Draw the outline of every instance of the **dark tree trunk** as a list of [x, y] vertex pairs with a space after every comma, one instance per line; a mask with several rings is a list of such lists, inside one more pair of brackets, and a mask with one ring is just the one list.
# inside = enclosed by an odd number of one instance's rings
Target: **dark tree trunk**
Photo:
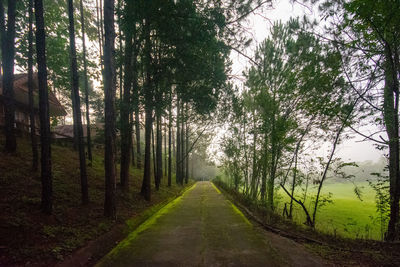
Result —
[[92, 152], [91, 135], [90, 116], [89, 95], [89, 87], [88, 83], [87, 66], [86, 52], [85, 31], [85, 24], [84, 15], [83, 2], [84, 1], [80, 0], [80, 15], [82, 31], [82, 41], [83, 55], [84, 77], [85, 98], [86, 114], [87, 139], [87, 148], [88, 158], [91, 163], [92, 161]]
[[[121, 117], [121, 113], [123, 97], [123, 64], [124, 62], [122, 58], [123, 50], [122, 37], [121, 26], [122, 28], [121, 21], [121, 0], [117, 0], [116, 15], [116, 23], [118, 26], [118, 34], [116, 34], [118, 41], [119, 45], [118, 46], [118, 55], [115, 55], [115, 59], [118, 64], [118, 72], [116, 66], [116, 76], [118, 75], [119, 80], [116, 84], [119, 90], [119, 97], [118, 106], [116, 109], [116, 116], [117, 118], [119, 114], [120, 121], [119, 122], [119, 129], [121, 130], [123, 126], [122, 125], [123, 123]], [[116, 148], [115, 154], [116, 154], [115, 158], [117, 159], [119, 154], [119, 156], [121, 161], [121, 157], [122, 151], [118, 151], [122, 147], [120, 147], [115, 144], [115, 150]], [[118, 175], [117, 170], [116, 171], [116, 175]], [[116, 138], [114, 142], [117, 142]], [[126, 1], [129, 2], [133, 2], [131, 1]]]
[[134, 128], [133, 130], [134, 124], [134, 119], [132, 111], [130, 114], [130, 118], [131, 134], [131, 148], [130, 146], [131, 152], [131, 164], [133, 168], [135, 165], [135, 160], [134, 143]]
[[399, 210], [400, 185], [399, 138], [399, 121], [398, 117], [399, 99], [399, 89], [395, 59], [391, 50], [388, 44], [385, 45], [385, 76], [384, 99], [384, 120], [387, 134], [389, 138], [389, 182], [390, 187], [389, 191], [390, 195], [390, 213], [388, 227], [386, 235], [386, 241], [394, 241], [400, 239]]
[[274, 187], [275, 183], [276, 167], [278, 160], [278, 147], [276, 138], [276, 115], [274, 111], [272, 123], [271, 145], [271, 162], [269, 172], [269, 177], [267, 185], [267, 206], [270, 211], [274, 211]]
[[69, 31], [70, 45], [71, 82], [72, 88], [73, 105], [74, 119], [74, 125], [76, 125], [77, 135], [79, 154], [80, 170], [81, 186], [81, 190], [82, 204], [86, 204], [89, 202], [88, 191], [87, 175], [86, 170], [86, 161], [84, 144], [82, 124], [81, 117], [80, 102], [79, 89], [79, 78], [77, 68], [77, 63], [75, 41], [74, 18], [73, 12], [74, 12], [73, 4], [73, 0], [68, 0]]
[[[261, 169], [261, 181], [260, 194], [261, 202], [264, 203], [265, 203], [266, 190], [267, 172], [267, 166], [265, 162], [266, 161], [263, 161]], [[265, 156], [264, 159], [266, 158]]]
[[186, 147], [185, 154], [185, 182], [187, 185], [189, 178], [189, 129], [188, 122], [187, 109], [187, 105], [186, 107], [186, 132], [185, 149]]
[[[136, 149], [137, 159], [136, 161], [137, 165], [136, 165], [138, 169], [141, 169], [142, 167], [142, 162], [141, 145], [140, 126], [139, 113], [139, 109], [137, 106], [137, 110], [135, 112], [135, 127], [136, 135]], [[135, 101], [135, 105], [139, 105], [138, 101], [139, 100]], [[136, 96], [138, 93], [137, 91]]]
[[142, 190], [141, 192], [147, 201], [151, 201], [151, 148], [152, 116], [152, 111], [150, 107], [145, 107], [145, 148], [144, 169], [144, 174], [142, 186]]
[[[79, 140], [78, 135], [78, 131], [77, 124], [75, 123], [73, 123], [73, 148], [76, 152], [78, 149], [78, 144]], [[74, 107], [76, 107], [75, 99], [73, 90], [71, 90], [71, 99], [73, 112], [72, 116], [73, 118], [73, 122], [75, 122], [77, 121], [76, 114], [74, 110]]]
[[[293, 177], [291, 191], [291, 195], [294, 196], [295, 186], [296, 186], [297, 172], [298, 154], [298, 147], [296, 147], [295, 158], [294, 168], [293, 173]], [[292, 219], [293, 205], [293, 199], [292, 197], [290, 201], [289, 212], [289, 218]]]
[[[123, 191], [128, 192], [129, 190], [129, 181], [130, 155], [132, 143], [132, 128], [129, 120], [131, 112], [130, 108], [131, 102], [131, 96], [130, 94], [132, 82], [132, 53], [133, 55], [132, 30], [128, 28], [125, 32], [126, 41], [125, 39], [125, 63], [124, 84], [123, 97], [121, 105], [121, 169], [120, 176], [121, 184]], [[130, 2], [128, 2], [126, 8], [128, 12], [132, 9]]]
[[185, 123], [184, 105], [182, 100], [181, 113], [181, 143], [180, 168], [181, 168], [180, 173], [180, 183], [182, 186], [185, 179], [185, 173], [186, 175], [185, 168], [186, 157], [185, 154], [186, 149], [185, 140]]
[[[121, 0], [118, 0], [117, 5], [117, 16], [118, 20], [117, 23], [119, 25], [118, 30], [119, 28], [119, 34], [118, 32], [119, 38], [119, 93], [120, 101], [123, 101], [123, 65], [124, 63], [122, 57], [123, 59], [123, 53], [122, 34], [121, 27], [122, 29], [121, 18]], [[133, 1], [127, 1], [127, 4], [129, 4]], [[121, 123], [121, 129], [122, 127], [122, 121]]]
[[340, 139], [340, 136], [345, 126], [345, 124], [350, 115], [350, 113], [349, 113], [346, 118], [342, 123], [342, 124], [339, 128], [334, 141], [331, 152], [328, 159], [327, 163], [325, 166], [321, 179], [319, 183], [317, 192], [314, 204], [314, 207], [312, 217], [312, 227], [315, 227], [316, 217], [319, 205], [319, 199], [323, 184], [327, 176], [328, 171], [333, 159], [334, 155], [335, 152]]
[[104, 55], [104, 80], [105, 102], [105, 154], [104, 158], [105, 170], [105, 192], [104, 215], [107, 217], [114, 219], [116, 218], [116, 184], [115, 161], [115, 103], [116, 81], [114, 55], [115, 57], [114, 43], [115, 39], [114, 18], [114, 0], [104, 0], [104, 24], [105, 32]]
[[262, 170], [261, 187], [260, 191], [261, 195], [261, 199], [262, 203], [265, 203], [266, 197], [267, 179], [267, 175], [268, 157], [268, 136], [266, 136], [265, 135], [264, 140], [263, 159], [261, 165], [262, 163]]
[[[302, 133], [298, 141], [297, 140], [296, 148], [294, 152], [294, 156], [291, 162], [290, 161], [289, 170], [290, 170], [293, 160], [295, 164], [292, 184], [291, 195], [294, 196], [295, 186], [296, 186], [297, 174], [298, 159], [298, 155], [302, 142], [304, 138], [311, 128], [313, 124], [315, 117], [314, 115], [308, 122], [308, 124], [306, 128]], [[292, 197], [290, 201], [289, 212], [288, 216], [291, 220], [292, 219], [293, 205], [293, 199]], [[283, 184], [285, 184], [286, 180], [287, 175], [288, 177], [289, 171], [284, 179]], [[306, 184], [306, 191], [307, 191], [308, 184], [307, 186]], [[306, 192], [303, 194], [306, 196]], [[305, 201], [306, 200], [302, 201], [305, 202]]]
[[142, 161], [141, 138], [140, 116], [139, 90], [138, 81], [137, 61], [138, 53], [138, 46], [135, 46], [135, 55], [133, 61], [134, 76], [133, 81], [133, 91], [134, 89], [133, 96], [133, 101], [135, 117], [135, 126], [136, 148], [136, 152], [137, 156], [136, 165], [138, 169], [142, 169]]
[[33, 77], [33, 0], [29, 0], [29, 20], [28, 43], [28, 80], [29, 102], [29, 106], [30, 128], [31, 147], [32, 153], [32, 169], [35, 173], [38, 169], [38, 149], [36, 133], [34, 102], [34, 97], [33, 92], [34, 88]]
[[[151, 51], [150, 28], [150, 23], [148, 14], [147, 14], [145, 23], [144, 28], [145, 44], [144, 53], [144, 63], [146, 68], [145, 89], [144, 95], [145, 101], [145, 147], [144, 170], [144, 174], [141, 193], [142, 193], [147, 201], [151, 201], [151, 136], [152, 128], [153, 98], [153, 93], [151, 81], [151, 74], [150, 70], [151, 64]], [[149, 11], [148, 2], [146, 0], [146, 9], [148, 13]]]
[[75, 139], [77, 143], [79, 151], [80, 167], [81, 182], [82, 198], [82, 203], [86, 205], [89, 201], [88, 196], [88, 190], [86, 170], [86, 163], [84, 147], [83, 132], [82, 126], [80, 105], [79, 86], [79, 79], [77, 69], [77, 63], [75, 42], [74, 19], [73, 13], [74, 11], [73, 5], [73, 1], [69, 0], [68, 3], [69, 28], [70, 42], [70, 53], [71, 75], [72, 98], [73, 106], [75, 135]]
[[192, 163], [190, 164], [191, 168], [190, 166], [191, 171], [190, 169], [191, 176], [190, 176], [193, 180], [194, 174], [194, 161], [193, 160], [189, 163]]
[[171, 146], [172, 142], [172, 119], [172, 94], [170, 91], [169, 115], [168, 127], [168, 184], [169, 188], [171, 186], [172, 174], [172, 150]]
[[302, 201], [298, 200], [292, 195], [290, 193], [284, 186], [283, 184], [280, 184], [281, 187], [288, 196], [295, 202], [299, 204], [302, 208], [306, 216], [306, 221], [305, 223], [307, 226], [314, 227], [314, 222], [313, 222], [309, 213], [306, 207]]
[[176, 126], [177, 130], [176, 147], [176, 182], [177, 184], [181, 184], [181, 137], [180, 120], [181, 122], [180, 113], [180, 104], [179, 97], [178, 95], [177, 106], [177, 117]]
[[[99, 54], [101, 70], [101, 75], [104, 75], [103, 64], [103, 41], [102, 22], [101, 13], [102, 11], [100, 6], [99, 5], [99, 0], [96, 0], [96, 19], [98, 39], [99, 47]], [[101, 2], [103, 0], [100, 0], [100, 4]]]
[[45, 49], [46, 49], [45, 42], [45, 32], [43, 12], [43, 0], [35, 0], [36, 35], [36, 47], [37, 53], [38, 75], [39, 101], [40, 132], [41, 148], [41, 177], [42, 187], [41, 210], [47, 214], [52, 214], [52, 179], [51, 156], [51, 144], [50, 125], [49, 108], [47, 82], [47, 73]]
[[177, 155], [176, 151], [177, 149], [176, 145], [175, 132], [173, 127], [171, 128], [172, 134], [171, 132], [172, 136], [172, 149], [173, 151], [172, 153], [174, 156], [176, 160], [176, 155]]
[[[99, 11], [100, 16], [100, 20], [99, 23], [100, 27], [101, 41], [104, 46], [105, 44], [105, 12], [106, 4], [105, 0], [104, 1], [104, 9], [103, 6], [103, 1], [101, 0], [99, 0], [99, 7], [100, 13]], [[114, 11], [115, 0], [113, 2], [113, 13]], [[115, 27], [114, 29], [114, 41], [115, 43]], [[113, 48], [114, 52], [114, 57], [115, 55], [115, 47], [114, 47]], [[115, 71], [115, 61], [114, 63], [114, 73]], [[103, 63], [103, 65], [105, 60], [103, 57]], [[105, 49], [103, 51], [105, 54]], [[103, 19], [103, 15], [104, 13], [104, 17]], [[102, 56], [104, 57], [105, 55]], [[113, 43], [113, 47], [114, 45]]]
[[[255, 193], [256, 179], [258, 178], [257, 169], [256, 144], [258, 135], [256, 130], [254, 130], [253, 133], [253, 145], [252, 149], [253, 151], [252, 170], [250, 194], [253, 199], [254, 199], [256, 192]], [[255, 121], [253, 126], [255, 127]], [[254, 112], [253, 115], [254, 117]]]
[[[132, 102], [133, 110], [135, 114], [135, 118], [133, 120], [133, 113], [132, 116], [132, 131], [135, 126], [136, 136], [136, 160], [137, 168], [141, 169], [141, 156], [140, 135], [140, 131], [139, 108], [139, 96], [138, 75], [137, 60], [140, 46], [135, 43], [139, 43], [137, 39], [137, 34], [136, 23], [131, 27], [134, 27], [133, 32], [133, 39], [134, 45], [132, 61], [132, 78], [133, 98]], [[134, 154], [132, 150], [132, 164], [133, 162], [133, 156]]]
[[16, 1], [12, 0], [8, 0], [7, 19], [7, 30], [5, 24], [3, 1], [0, 1], [0, 33], [1, 39], [2, 61], [4, 74], [3, 75], [3, 96], [4, 100], [5, 122], [5, 152], [11, 153], [15, 152], [17, 146], [14, 127], [15, 121], [15, 106], [13, 82], [14, 78], [14, 68], [15, 46], [14, 42], [15, 36], [15, 15]]
[[154, 178], [155, 186], [157, 186], [157, 178], [158, 180], [157, 171], [156, 155], [155, 144], [154, 131], [154, 127], [152, 127], [152, 139], [151, 143], [152, 147], [152, 162], [153, 166]]
[[160, 184], [163, 173], [162, 166], [162, 142], [161, 123], [161, 115], [159, 111], [157, 115], [156, 134], [156, 139], [157, 137], [156, 146], [156, 163], [157, 167], [156, 178], [156, 188], [158, 191]]
[[167, 171], [168, 173], [167, 168], [167, 130], [166, 121], [164, 124], [164, 176], [167, 176]]

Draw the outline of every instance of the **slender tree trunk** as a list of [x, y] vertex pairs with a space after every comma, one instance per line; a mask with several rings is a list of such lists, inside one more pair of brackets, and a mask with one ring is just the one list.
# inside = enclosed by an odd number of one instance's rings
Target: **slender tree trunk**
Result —
[[280, 184], [281, 187], [288, 196], [295, 202], [299, 204], [302, 208], [306, 216], [306, 220], [305, 224], [311, 227], [314, 227], [314, 223], [311, 219], [311, 217], [307, 209], [302, 201], [298, 200], [292, 195], [288, 192], [288, 191], [284, 186], [283, 184]]
[[346, 122], [349, 115], [348, 115], [345, 121], [343, 121], [336, 135], [328, 161], [324, 169], [324, 171], [322, 175], [321, 180], [319, 184], [315, 201], [314, 206], [312, 218], [312, 227], [315, 227], [316, 218], [319, 202], [320, 193], [324, 182], [326, 178], [330, 165], [333, 159], [334, 154], [339, 141], [340, 136], [344, 128]]
[[[119, 114], [120, 119], [119, 124], [119, 129], [122, 129], [122, 124], [123, 124], [121, 116], [122, 103], [123, 99], [123, 61], [122, 56], [123, 52], [122, 37], [121, 26], [122, 28], [121, 21], [121, 0], [117, 0], [116, 15], [116, 23], [118, 26], [118, 34], [116, 34], [119, 44], [118, 51], [118, 55], [115, 55], [117, 64], [118, 62], [118, 72], [116, 66], [116, 76], [118, 75], [119, 80], [117, 84], [117, 86], [119, 89], [119, 98], [118, 105], [116, 109], [116, 116], [117, 118]], [[116, 160], [118, 157], [118, 150], [121, 148], [116, 145], [115, 144], [116, 150]], [[122, 151], [119, 151], [120, 159], [121, 160], [122, 155]], [[116, 138], [114, 142], [117, 142]], [[131, 2], [133, 1], [129, 1], [127, 2]]]
[[244, 151], [245, 163], [244, 174], [245, 186], [244, 191], [246, 196], [248, 196], [249, 192], [249, 164], [249, 159], [247, 150], [246, 137], [246, 124], [247, 118], [244, 112], [243, 111], [244, 116], [245, 116], [243, 120], [243, 141]]
[[275, 173], [274, 168], [276, 157], [276, 152], [274, 152], [274, 148], [272, 148], [271, 159], [271, 163], [269, 177], [267, 184], [267, 205], [268, 209], [272, 211], [273, 209], [274, 199], [273, 201], [274, 193], [274, 187]]
[[172, 92], [170, 92], [169, 115], [168, 124], [168, 184], [169, 188], [171, 186], [172, 174], [172, 150], [171, 146], [172, 142], [172, 102]]
[[75, 123], [77, 120], [76, 115], [76, 111], [75, 113], [74, 106], [75, 108], [77, 104], [75, 102], [76, 100], [74, 96], [74, 92], [75, 91], [71, 90], [71, 99], [73, 112], [72, 116], [73, 120], [73, 149], [76, 151], [78, 151], [78, 141], [79, 143], [78, 133], [77, 124]]
[[159, 111], [158, 114], [156, 116], [157, 121], [156, 128], [156, 158], [157, 171], [156, 174], [156, 189], [159, 190], [160, 182], [161, 184], [161, 179], [163, 174], [162, 165], [162, 142], [161, 123], [161, 115]]
[[[295, 155], [295, 161], [293, 173], [293, 177], [291, 191], [291, 195], [294, 196], [295, 186], [296, 186], [297, 170], [298, 157], [299, 143], [298, 144], [296, 148]], [[289, 212], [289, 218], [292, 219], [293, 203], [293, 199], [292, 197], [290, 201]]]
[[81, 184], [81, 190], [82, 204], [86, 204], [89, 202], [88, 191], [88, 187], [86, 169], [86, 161], [84, 145], [82, 124], [81, 117], [80, 103], [79, 88], [79, 78], [77, 68], [77, 63], [75, 41], [74, 16], [73, 0], [68, 0], [68, 7], [69, 27], [70, 49], [71, 79], [73, 102], [76, 106], [73, 106], [74, 118], [74, 125], [76, 125], [77, 135], [79, 154], [80, 170]]
[[39, 101], [40, 132], [41, 148], [41, 175], [42, 187], [41, 210], [47, 214], [52, 214], [52, 179], [51, 156], [51, 141], [50, 128], [49, 105], [48, 99], [47, 78], [46, 55], [44, 18], [43, 15], [43, 0], [35, 0], [36, 35], [36, 47], [37, 53], [38, 75]]
[[3, 1], [0, 1], [0, 33], [1, 39], [2, 61], [4, 74], [3, 75], [3, 90], [5, 118], [5, 138], [6, 136], [5, 145], [5, 152], [12, 153], [16, 151], [17, 145], [14, 127], [15, 121], [15, 104], [13, 82], [14, 84], [14, 68], [15, 46], [14, 42], [15, 38], [15, 17], [16, 1], [12, 0], [8, 0], [7, 17], [7, 30], [5, 26], [4, 11]]
[[191, 166], [191, 178], [194, 179], [194, 160], [193, 160], [189, 163], [192, 163], [190, 164]]
[[[151, 136], [152, 128], [153, 98], [153, 93], [151, 81], [151, 75], [150, 71], [151, 61], [151, 50], [150, 29], [150, 25], [149, 16], [150, 15], [146, 14], [144, 29], [145, 42], [144, 53], [144, 63], [146, 68], [145, 89], [144, 95], [145, 101], [145, 145], [144, 174], [141, 193], [142, 193], [147, 201], [151, 201]], [[149, 9], [149, 4], [146, 0], [146, 13], [151, 11]]]
[[[132, 60], [133, 50], [132, 29], [127, 28], [125, 32], [125, 61], [124, 85], [123, 98], [121, 104], [121, 116], [120, 114], [121, 122], [121, 169], [120, 176], [121, 184], [123, 191], [128, 192], [129, 190], [129, 181], [130, 155], [132, 143], [132, 134], [130, 122], [129, 118], [131, 113], [130, 107], [131, 103], [131, 96], [130, 94], [132, 82]], [[126, 7], [127, 12], [131, 12], [132, 8], [129, 1]]]
[[167, 176], [168, 172], [167, 163], [167, 130], [166, 119], [164, 119], [164, 176]]
[[142, 186], [142, 190], [141, 192], [144, 196], [147, 201], [151, 201], [151, 148], [152, 116], [152, 112], [151, 107], [145, 107], [146, 112], [145, 113], [145, 148], [144, 169], [144, 176]]
[[267, 184], [266, 186], [267, 180], [267, 176], [268, 158], [268, 136], [267, 134], [264, 138], [264, 139], [263, 160], [261, 164], [262, 164], [262, 174], [261, 193], [261, 199], [262, 203], [265, 203], [266, 190]]
[[85, 30], [85, 21], [84, 17], [83, 0], [80, 0], [80, 16], [82, 32], [82, 43], [83, 53], [84, 81], [85, 95], [86, 117], [87, 139], [86, 138], [87, 144], [87, 148], [88, 158], [91, 165], [92, 159], [92, 152], [91, 135], [90, 116], [89, 95], [89, 87], [88, 83], [87, 66], [86, 51]]
[[181, 134], [180, 123], [181, 119], [180, 110], [180, 102], [179, 97], [178, 95], [177, 104], [177, 117], [176, 126], [177, 130], [176, 147], [176, 183], [179, 184], [181, 183]]
[[386, 235], [386, 241], [394, 241], [400, 239], [399, 211], [400, 177], [399, 154], [399, 122], [398, 118], [399, 96], [399, 87], [397, 77], [395, 58], [393, 58], [392, 52], [388, 44], [385, 45], [385, 76], [384, 99], [384, 120], [387, 134], [389, 138], [389, 182], [390, 187], [389, 191], [390, 195], [390, 213], [388, 227]]
[[[120, 101], [123, 101], [123, 67], [124, 63], [122, 57], [123, 59], [123, 53], [122, 34], [121, 27], [122, 29], [121, 16], [122, 18], [121, 9], [121, 0], [118, 0], [117, 5], [117, 22], [119, 26], [118, 28], [119, 32], [118, 34], [119, 38], [119, 55], [120, 53], [119, 60], [119, 93]], [[129, 4], [133, 1], [127, 1], [127, 4]]]
[[33, 76], [33, 0], [29, 0], [29, 21], [28, 44], [28, 80], [29, 102], [30, 129], [31, 146], [32, 154], [32, 169], [35, 173], [38, 169], [38, 149], [36, 133], [34, 101], [34, 97], [33, 93], [34, 89]]
[[152, 147], [152, 161], [153, 165], [154, 177], [155, 187], [157, 187], [157, 178], [158, 180], [157, 172], [156, 153], [155, 144], [154, 131], [154, 127], [152, 127], [152, 139], [151, 143]]
[[185, 125], [184, 105], [183, 101], [182, 100], [181, 107], [181, 150], [181, 158], [180, 169], [181, 167], [180, 174], [181, 172], [180, 179], [180, 183], [182, 186], [185, 179], [185, 173], [186, 175], [185, 168], [185, 164], [186, 158], [185, 153], [186, 149], [185, 142]]
[[[97, 0], [96, 1], [96, 19], [97, 31], [99, 47], [99, 55], [101, 70], [101, 75], [104, 75], [103, 62], [103, 37], [102, 33], [103, 29], [102, 30], [103, 25], [101, 15], [102, 10], [101, 9], [99, 5], [99, 0]], [[101, 1], [104, 1], [102, 0], [100, 0], [100, 3], [101, 5]]]
[[[100, 17], [100, 22], [99, 20], [101, 38], [101, 42], [103, 45], [104, 47], [105, 43], [105, 15], [103, 20], [103, 14], [105, 14], [106, 3], [105, 0], [102, 1], [103, 0], [99, 0], [99, 7], [100, 13], [99, 11]], [[114, 43], [115, 41], [115, 27], [114, 29]], [[113, 10], [114, 11], [115, 0], [114, 1]], [[104, 1], [104, 10], [103, 7], [103, 1]], [[115, 47], [114, 49], [114, 55], [115, 53]], [[105, 50], [104, 48], [104, 52], [105, 54]], [[103, 62], [104, 64], [104, 60], [103, 58]], [[104, 54], [103, 56], [105, 56]], [[115, 65], [115, 63], [113, 64]], [[115, 66], [113, 67], [115, 68]]]
[[105, 169], [105, 192], [104, 215], [107, 217], [114, 219], [116, 218], [116, 184], [115, 161], [115, 102], [116, 84], [115, 65], [114, 58], [115, 54], [114, 45], [115, 38], [114, 19], [114, 0], [104, 0], [104, 24], [105, 32], [104, 55], [104, 80], [105, 102], [105, 155], [104, 159]]
[[281, 148], [277, 145], [276, 144], [272, 146], [271, 160], [271, 164], [270, 175], [267, 185], [268, 199], [267, 204], [269, 209], [272, 211], [274, 210], [274, 194], [275, 184], [276, 174], [280, 157], [281, 155]]
[[[142, 168], [142, 161], [141, 146], [140, 139], [141, 141], [140, 132], [140, 128], [139, 111], [139, 107], [137, 107], [135, 111], [135, 121], [136, 139], [136, 148], [137, 158], [136, 162], [137, 164], [137, 168], [140, 169]], [[135, 101], [135, 105], [139, 106], [138, 102]], [[138, 93], [139, 92], [135, 93], [138, 94]]]
[[135, 158], [134, 143], [135, 139], [134, 134], [134, 119], [132, 111], [130, 114], [131, 133], [131, 156], [132, 154], [131, 160], [131, 164], [133, 168], [135, 165]]
[[188, 122], [187, 109], [187, 105], [186, 108], [186, 135], [185, 146], [186, 150], [185, 151], [186, 157], [185, 164], [186, 162], [185, 171], [185, 183], [188, 184], [189, 176], [189, 141], [189, 129]]
[[[264, 162], [262, 163], [261, 170], [261, 183], [260, 194], [261, 202], [264, 203], [265, 203], [266, 188], [267, 174], [267, 165], [264, 160]], [[264, 155], [264, 159], [268, 156], [266, 155]]]
[[[271, 211], [273, 211], [274, 207], [274, 187], [275, 183], [276, 167], [278, 159], [278, 153], [276, 131], [275, 122], [276, 124], [276, 115], [274, 110], [271, 131], [271, 163], [269, 173], [269, 179], [267, 185], [267, 208]], [[273, 98], [275, 102], [275, 91], [274, 93], [274, 97]]]
[[140, 143], [141, 138], [140, 133], [139, 104], [139, 97], [138, 74], [138, 64], [137, 64], [139, 49], [139, 45], [136, 45], [137, 39], [137, 33], [136, 24], [132, 27], [135, 27], [133, 31], [134, 48], [133, 52], [132, 63], [132, 76], [133, 98], [133, 108], [135, 115], [134, 125], [136, 133], [136, 157], [137, 169], [141, 169], [142, 165], [141, 142]]
[[174, 128], [172, 128], [172, 146], [173, 154], [176, 160], [177, 151], [175, 150], [177, 150], [176, 141]]
[[253, 152], [252, 169], [251, 186], [251, 190], [250, 194], [253, 199], [255, 198], [256, 192], [256, 180], [258, 175], [257, 174], [257, 167], [256, 150], [257, 134], [256, 130], [254, 130], [253, 135]]

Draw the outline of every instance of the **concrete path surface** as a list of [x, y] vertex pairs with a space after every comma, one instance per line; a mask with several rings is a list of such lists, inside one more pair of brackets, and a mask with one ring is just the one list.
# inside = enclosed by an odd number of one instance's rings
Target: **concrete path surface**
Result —
[[321, 261], [307, 253], [303, 247], [292, 241], [270, 233], [266, 233], [250, 223], [238, 209], [228, 200], [209, 182], [198, 182], [181, 197], [170, 203], [133, 232], [98, 263], [97, 266], [321, 266]]

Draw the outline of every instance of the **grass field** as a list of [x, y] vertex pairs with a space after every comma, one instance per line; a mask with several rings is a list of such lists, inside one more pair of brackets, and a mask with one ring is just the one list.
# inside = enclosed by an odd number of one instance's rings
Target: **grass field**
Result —
[[[377, 212], [375, 200], [375, 192], [366, 181], [356, 183], [357, 187], [362, 190], [361, 201], [354, 192], [354, 184], [349, 182], [345, 183], [325, 183], [322, 189], [322, 195], [325, 196], [332, 192], [331, 202], [323, 206], [318, 209], [316, 221], [316, 229], [321, 232], [336, 236], [348, 238], [355, 238], [379, 240], [383, 240], [383, 235], [387, 227], [386, 223], [381, 224], [379, 213]], [[290, 199], [281, 188], [275, 194], [276, 212], [282, 216], [285, 203], [289, 206]], [[302, 208], [297, 203], [293, 203], [293, 218], [296, 223], [302, 224], [306, 221], [306, 217]], [[309, 187], [308, 199], [306, 201], [306, 206], [312, 217], [313, 204], [311, 197], [316, 195], [317, 187]], [[296, 198], [301, 198], [302, 194], [301, 189], [295, 192]], [[222, 181], [228, 183], [228, 178], [221, 174]]]
[[[375, 192], [366, 182], [356, 184], [363, 188], [362, 201], [357, 198], [354, 192], [354, 185], [351, 183], [345, 183], [325, 184], [322, 190], [322, 194], [327, 195], [331, 192], [333, 202], [325, 205], [318, 210], [316, 221], [316, 229], [322, 232], [334, 235], [351, 238], [360, 238], [382, 240], [382, 230], [384, 232], [386, 225], [381, 229], [381, 225], [379, 215], [376, 210], [375, 201]], [[305, 222], [305, 216], [303, 211], [299, 205], [294, 204], [293, 218], [296, 222], [301, 223]], [[285, 202], [289, 204], [290, 198], [280, 189], [278, 200], [278, 211], [282, 213]], [[306, 205], [310, 212], [312, 211], [311, 202], [307, 200]], [[311, 192], [316, 192], [314, 187]]]

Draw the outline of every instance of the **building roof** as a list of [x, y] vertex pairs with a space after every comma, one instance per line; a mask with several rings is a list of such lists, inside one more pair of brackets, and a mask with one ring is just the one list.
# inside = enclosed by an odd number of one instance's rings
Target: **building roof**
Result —
[[[58, 125], [53, 127], [52, 126], [53, 137], [57, 139], [71, 138], [72, 139], [74, 135], [73, 130], [73, 125]], [[91, 124], [91, 136], [96, 136], [98, 132], [98, 131], [102, 131], [104, 128], [104, 123], [94, 123], [96, 124]], [[83, 137], [87, 137], [87, 125], [83, 123], [82, 127], [83, 131]]]
[[[19, 104], [28, 107], [29, 103], [28, 77], [28, 73], [22, 73], [20, 74], [14, 74], [14, 98], [17, 104]], [[67, 115], [67, 113], [62, 105], [50, 90], [48, 95], [49, 101], [49, 110], [50, 116], [63, 116]], [[33, 76], [34, 92], [34, 109], [38, 109], [39, 105], [38, 82], [38, 77], [36, 72]], [[3, 95], [2, 76], [0, 76], [0, 100]]]

